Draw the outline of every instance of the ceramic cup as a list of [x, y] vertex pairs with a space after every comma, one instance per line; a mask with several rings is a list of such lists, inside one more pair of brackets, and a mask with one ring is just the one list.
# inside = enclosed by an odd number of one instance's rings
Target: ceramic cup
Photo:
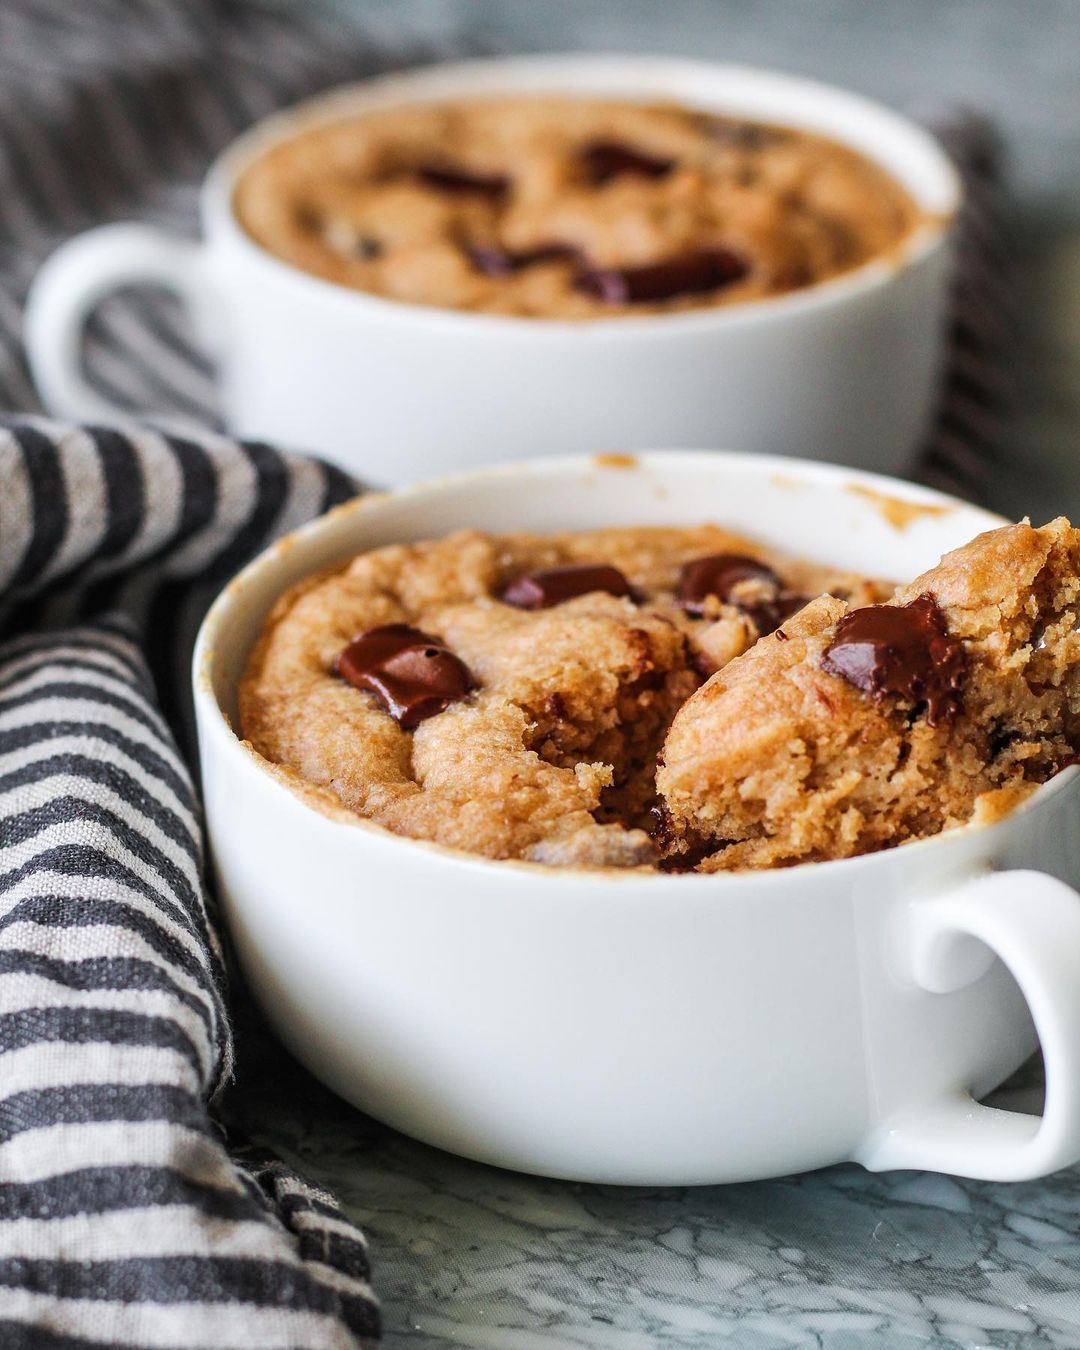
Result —
[[[371, 483], [399, 483], [510, 457], [659, 444], [728, 445], [747, 450], [834, 459], [876, 470], [901, 471], [927, 422], [940, 365], [950, 225], [960, 197], [956, 174], [935, 141], [910, 121], [850, 93], [776, 73], [669, 58], [571, 56], [491, 60], [425, 69], [357, 84], [268, 119], [233, 143], [211, 170], [202, 194], [203, 243], [197, 245], [140, 225], [111, 225], [65, 244], [44, 266], [31, 290], [25, 337], [34, 377], [51, 413], [78, 419], [115, 419], [120, 411], [89, 386], [80, 370], [80, 336], [89, 311], [107, 293], [139, 282], [163, 285], [187, 300], [198, 330], [218, 363], [224, 411], [230, 431], [321, 451]], [[906, 186], [928, 217], [897, 251], [835, 279], [779, 298], [675, 314], [573, 322], [472, 314], [401, 303], [339, 287], [279, 261], [244, 234], [231, 209], [234, 184], [251, 159], [302, 128], [360, 111], [415, 101], [531, 91], [667, 100], [823, 132], [871, 156]]]
[[[599, 1182], [657, 1184], [716, 1183], [766, 1177], [854, 1159], [873, 1169], [922, 1168], [1001, 1180], [1033, 1177], [1080, 1160], [1080, 898], [1070, 887], [1080, 881], [1079, 768], [1068, 768], [997, 825], [965, 828], [870, 856], [758, 873], [674, 876], [493, 862], [392, 834], [343, 810], [330, 815], [308, 804], [235, 736], [236, 683], [270, 606], [293, 581], [368, 548], [442, 534], [465, 525], [497, 531], [717, 521], [787, 551], [870, 573], [908, 579], [1000, 518], [924, 489], [828, 466], [756, 456], [666, 451], [619, 466], [578, 457], [520, 463], [351, 502], [280, 543], [243, 570], [211, 608], [196, 646], [194, 683], [207, 824], [220, 893], [242, 965], [267, 1014], [293, 1052], [340, 1095], [409, 1134], [461, 1154], [520, 1170]], [[1043, 1117], [1003, 1112], [976, 1103], [1034, 1050], [1038, 1029], [1049, 1083]]]

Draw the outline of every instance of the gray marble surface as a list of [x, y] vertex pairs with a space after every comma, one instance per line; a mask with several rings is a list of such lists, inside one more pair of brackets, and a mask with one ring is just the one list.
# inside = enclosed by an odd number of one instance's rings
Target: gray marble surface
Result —
[[[752, 1185], [684, 1190], [624, 1189], [567, 1184], [514, 1175], [444, 1155], [368, 1121], [323, 1090], [259, 1033], [249, 1032], [240, 1052], [244, 1074], [232, 1108], [240, 1124], [337, 1191], [370, 1235], [390, 1347], [534, 1350], [731, 1346], [743, 1350], [858, 1350], [862, 1347], [1007, 1347], [1011, 1350], [1080, 1347], [1080, 1169], [1040, 1182], [1006, 1187], [909, 1172], [875, 1177], [854, 1166]], [[1016, 415], [1000, 464], [987, 476], [988, 499], [1010, 515], [1080, 511], [1080, 8], [1073, 0], [708, 0], [458, 0], [332, 0], [388, 43], [413, 38], [513, 49], [611, 48], [683, 52], [772, 64], [842, 82], [903, 107], [960, 99], [995, 115], [1011, 145], [1017, 202], [1018, 318]]]
[[[390, 1349], [594, 1350], [701, 1350], [717, 1345], [749, 1350], [853, 1350], [863, 1347], [1070, 1350], [1080, 1344], [1080, 1168], [1044, 1182], [1005, 1186], [910, 1172], [873, 1175], [854, 1165], [760, 1183], [721, 1187], [656, 1189], [592, 1186], [517, 1175], [457, 1158], [412, 1141], [347, 1107], [307, 1075], [252, 1019], [239, 1041], [241, 1077], [232, 1095], [231, 1122], [337, 1193], [368, 1233]], [[1037, 1075], [1030, 1073], [994, 1104], [1038, 1109]]]

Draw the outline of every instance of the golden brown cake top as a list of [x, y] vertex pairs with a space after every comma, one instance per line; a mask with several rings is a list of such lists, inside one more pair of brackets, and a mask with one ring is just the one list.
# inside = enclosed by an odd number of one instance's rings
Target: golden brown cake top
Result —
[[880, 167], [846, 146], [808, 132], [709, 114], [679, 106], [550, 97], [523, 97], [422, 104], [363, 114], [301, 132], [269, 150], [245, 171], [235, 191], [235, 209], [244, 228], [261, 246], [301, 269], [342, 285], [411, 303], [487, 313], [577, 319], [728, 304], [783, 294], [841, 274], [895, 249], [919, 222], [920, 212], [903, 187]]
[[474, 531], [360, 554], [345, 567], [309, 578], [279, 600], [250, 659], [239, 693], [242, 734], [295, 785], [395, 831], [494, 858], [601, 867], [738, 870], [840, 858], [896, 846], [964, 823], [994, 821], [1076, 757], [1080, 740], [1080, 532], [1059, 519], [1038, 530], [1025, 523], [984, 533], [899, 590], [775, 553], [716, 526], [614, 529], [552, 535], [489, 535]]
[[242, 733], [264, 757], [353, 811], [397, 832], [490, 856], [598, 866], [657, 865], [659, 852], [649, 830], [654, 821], [656, 756], [675, 713], [707, 677], [785, 619], [809, 597], [829, 588], [866, 604], [887, 590], [844, 573], [780, 557], [715, 525], [686, 528], [631, 528], [551, 535], [489, 535], [474, 531], [360, 554], [344, 568], [307, 579], [277, 602], [248, 665], [239, 693]]

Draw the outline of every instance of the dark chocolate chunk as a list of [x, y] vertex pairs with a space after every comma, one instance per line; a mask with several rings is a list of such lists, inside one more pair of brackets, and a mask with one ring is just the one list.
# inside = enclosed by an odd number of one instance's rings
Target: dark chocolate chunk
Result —
[[554, 243], [519, 252], [511, 252], [494, 243], [471, 243], [464, 246], [466, 254], [478, 271], [490, 276], [509, 276], [527, 267], [548, 262], [576, 259], [579, 255], [573, 246]]
[[727, 249], [715, 248], [681, 255], [637, 268], [587, 268], [579, 272], [574, 282], [575, 289], [611, 304], [659, 302], [683, 296], [711, 292], [738, 281], [748, 273], [748, 267], [744, 261]]
[[510, 188], [510, 179], [504, 175], [479, 175], [457, 167], [437, 164], [419, 166], [416, 171], [417, 177], [430, 188], [449, 194], [473, 194], [495, 199], [502, 197]]
[[[707, 555], [688, 563], [682, 568], [677, 594], [682, 608], [691, 614], [699, 617], [705, 614], [709, 595], [736, 607], [752, 619], [761, 636], [771, 633], [787, 618], [806, 604], [809, 597], [784, 590], [779, 576], [762, 561], [745, 555], [731, 554]], [[770, 589], [770, 594], [747, 597], [736, 590], [739, 583], [756, 580]]]
[[714, 596], [722, 602], [729, 603], [732, 591], [738, 583], [750, 580], [763, 582], [779, 590], [782, 581], [774, 571], [759, 560], [746, 555], [730, 554], [719, 554], [705, 556], [688, 562], [681, 570], [677, 593], [681, 608], [696, 616], [704, 615], [708, 596]]
[[655, 179], [665, 176], [675, 168], [675, 160], [650, 155], [615, 141], [597, 140], [585, 146], [580, 153], [580, 160], [587, 176], [593, 184], [599, 186], [617, 177], [627, 175]]
[[599, 591], [620, 597], [632, 595], [631, 587], [625, 576], [613, 566], [601, 564], [585, 564], [564, 566], [525, 574], [508, 585], [500, 598], [506, 603], [519, 608], [531, 610], [547, 609], [577, 596]]
[[383, 252], [383, 245], [379, 240], [369, 236], [361, 236], [356, 241], [354, 248], [355, 255], [364, 260], [371, 260], [379, 257]]
[[[740, 605], [738, 601], [734, 601], [753, 621], [761, 637], [775, 632], [785, 620], [805, 606], [812, 597], [792, 592], [781, 592], [775, 599]], [[786, 640], [786, 633], [781, 640]]]
[[665, 872], [683, 873], [695, 870], [704, 859], [723, 846], [715, 840], [703, 840], [692, 833], [682, 834], [676, 830], [669, 809], [664, 805], [655, 805], [649, 808], [646, 830], [661, 855], [659, 869]]
[[397, 623], [375, 627], [360, 635], [341, 652], [336, 663], [337, 673], [355, 687], [373, 693], [386, 710], [404, 729], [411, 730], [424, 720], [445, 710], [450, 704], [464, 697], [476, 684], [464, 663], [439, 640], [405, 624]]
[[927, 708], [927, 722], [932, 726], [952, 720], [961, 709], [961, 691], [967, 664], [963, 642], [948, 635], [945, 618], [932, 595], [924, 594], [905, 606], [877, 605], [854, 610], [838, 622], [833, 639], [822, 657], [823, 668], [877, 699], [890, 694]]

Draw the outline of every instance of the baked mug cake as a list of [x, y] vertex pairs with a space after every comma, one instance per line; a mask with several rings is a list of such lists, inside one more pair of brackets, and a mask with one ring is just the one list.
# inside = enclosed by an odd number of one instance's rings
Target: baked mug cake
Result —
[[711, 871], [765, 868], [854, 856], [1002, 815], [1071, 761], [1080, 743], [1080, 532], [1061, 519], [1039, 529], [1023, 523], [986, 532], [898, 590], [881, 581], [787, 558], [719, 527], [614, 529], [552, 535], [463, 533], [364, 552], [343, 568], [300, 582], [272, 610], [238, 690], [241, 733], [316, 804], [329, 798], [395, 832], [496, 858], [560, 865]]
[[399, 301], [489, 313], [572, 320], [756, 301], [811, 286], [895, 251], [923, 216], [910, 195], [892, 175], [857, 151], [819, 134], [670, 104], [556, 97], [525, 96], [427, 104], [360, 114], [305, 131], [256, 158], [239, 179], [233, 198], [238, 219], [254, 240], [281, 259], [324, 279]]
[[[245, 973], [271, 1022], [312, 1072], [366, 1112], [430, 1143], [505, 1167], [599, 1183], [678, 1185], [747, 1181], [855, 1160], [870, 1168], [929, 1169], [1001, 1181], [1038, 1176], [1080, 1159], [1080, 831], [1080, 769], [1067, 766], [1075, 743], [1077, 534], [1063, 522], [1035, 530], [916, 486], [832, 467], [744, 455], [666, 452], [504, 466], [349, 503], [269, 550], [237, 576], [209, 610], [196, 648], [194, 689], [208, 836], [219, 893]], [[1043, 1116], [1004, 1113], [978, 1103], [1041, 1044], [1049, 1084]], [[455, 845], [423, 834], [441, 794]], [[520, 832], [528, 801], [545, 824], [540, 836]]]
[[65, 243], [40, 271], [28, 300], [26, 338], [33, 375], [49, 412], [78, 420], [105, 421], [118, 410], [83, 376], [79, 336], [95, 305], [112, 289], [153, 282], [178, 294], [215, 361], [226, 425], [235, 435], [308, 446], [372, 485], [396, 485], [503, 460], [661, 445], [728, 445], [904, 472], [932, 414], [939, 379], [949, 282], [951, 228], [963, 190], [943, 146], [913, 121], [851, 93], [777, 72], [675, 58], [577, 55], [488, 59], [383, 75], [327, 93], [262, 120], [226, 149], [208, 174], [201, 196], [202, 240], [197, 244], [140, 224], [112, 224]]

